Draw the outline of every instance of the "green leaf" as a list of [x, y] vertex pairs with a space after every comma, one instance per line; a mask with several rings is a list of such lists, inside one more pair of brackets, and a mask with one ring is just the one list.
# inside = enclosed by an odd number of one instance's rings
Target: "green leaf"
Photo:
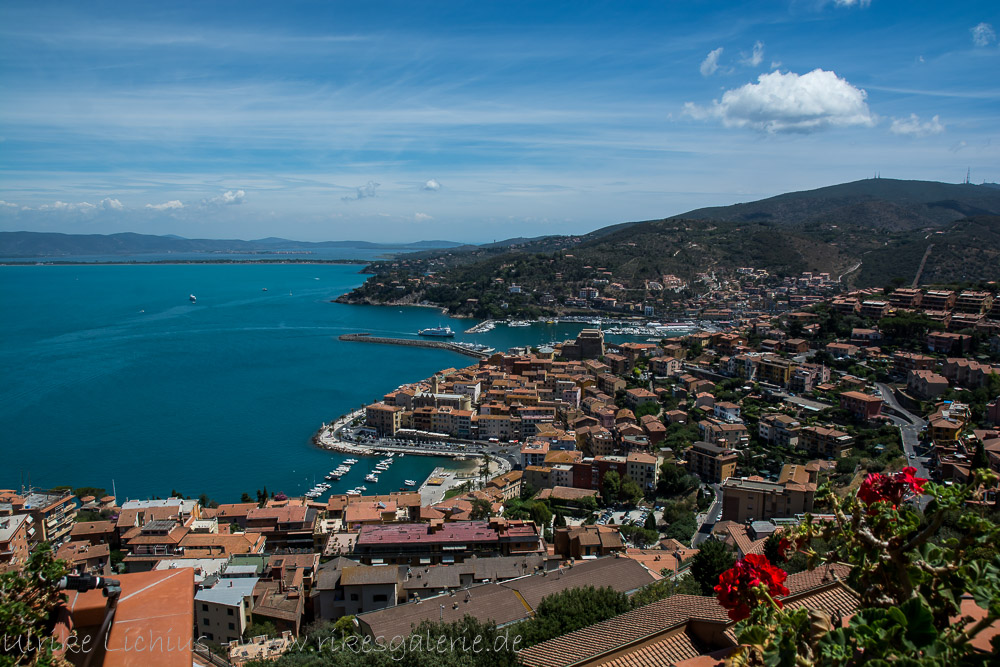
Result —
[[933, 643], [938, 638], [938, 633], [933, 624], [933, 616], [931, 612], [919, 599], [914, 598], [906, 601], [899, 609], [905, 615], [907, 622], [904, 637], [904, 642], [910, 649], [920, 649]]

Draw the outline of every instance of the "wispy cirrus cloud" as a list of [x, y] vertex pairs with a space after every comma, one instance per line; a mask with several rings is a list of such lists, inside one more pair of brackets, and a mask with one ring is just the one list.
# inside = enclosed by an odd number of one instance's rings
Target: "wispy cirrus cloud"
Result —
[[854, 86], [831, 71], [817, 70], [804, 74], [773, 72], [759, 76], [757, 83], [749, 83], [739, 88], [726, 91], [720, 99], [706, 108], [690, 102], [685, 104], [685, 113], [696, 119], [719, 118], [726, 127], [745, 127], [771, 133], [810, 133], [832, 127], [859, 126], [874, 126], [876, 118], [867, 105], [865, 91]]
[[748, 54], [741, 52], [741, 58], [740, 63], [745, 66], [752, 67], [759, 66], [763, 60], [764, 54], [764, 43], [758, 40], [754, 44], [750, 54]]
[[973, 44], [979, 47], [986, 47], [993, 43], [996, 39], [996, 34], [991, 23], [982, 22], [970, 29], [972, 37]]
[[719, 70], [719, 59], [724, 50], [722, 46], [709, 52], [705, 59], [702, 61], [699, 70], [703, 77], [709, 77]]

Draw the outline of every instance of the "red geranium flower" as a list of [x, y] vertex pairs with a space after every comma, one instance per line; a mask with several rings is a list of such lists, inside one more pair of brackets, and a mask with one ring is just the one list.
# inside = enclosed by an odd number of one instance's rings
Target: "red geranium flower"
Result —
[[895, 508], [908, 498], [922, 493], [926, 479], [913, 476], [917, 469], [911, 467], [905, 467], [901, 471], [890, 476], [879, 473], [871, 473], [866, 476], [857, 493], [858, 499], [873, 511], [872, 505], [879, 502], [888, 502]]
[[776, 597], [788, 595], [789, 591], [784, 585], [787, 573], [771, 564], [764, 555], [749, 554], [739, 561], [731, 568], [720, 575], [719, 583], [714, 589], [720, 604], [729, 610], [728, 614], [731, 619], [738, 621], [749, 616], [751, 607], [761, 602], [759, 587], [763, 586], [779, 608], [783, 605]]
[[794, 550], [791, 542], [785, 538], [780, 538], [777, 548], [778, 554], [782, 561], [786, 561]]

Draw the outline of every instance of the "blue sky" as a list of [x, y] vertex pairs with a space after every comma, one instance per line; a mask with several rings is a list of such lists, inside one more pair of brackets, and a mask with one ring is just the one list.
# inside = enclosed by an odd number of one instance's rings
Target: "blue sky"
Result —
[[409, 241], [434, 238], [478, 242], [520, 235], [585, 232], [609, 224], [675, 215], [702, 206], [727, 204], [869, 177], [878, 170], [882, 177], [960, 182], [971, 167], [973, 181], [1000, 181], [1000, 4], [826, 0], [771, 2], [578, 2], [54, 3], [7, 1], [0, 5], [0, 229], [109, 234], [120, 231], [216, 238], [351, 239]]

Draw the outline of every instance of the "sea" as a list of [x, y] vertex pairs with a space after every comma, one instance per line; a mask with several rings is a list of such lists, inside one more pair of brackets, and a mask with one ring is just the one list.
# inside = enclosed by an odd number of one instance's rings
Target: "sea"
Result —
[[[204, 494], [220, 503], [237, 502], [244, 492], [255, 498], [257, 489], [300, 496], [349, 456], [317, 448], [310, 440], [318, 428], [404, 384], [423, 379], [442, 369], [475, 364], [474, 358], [443, 350], [338, 341], [340, 334], [362, 332], [385, 336], [414, 337], [419, 329], [447, 325], [459, 332], [455, 339], [505, 349], [573, 338], [585, 324], [536, 324], [526, 327], [499, 326], [486, 334], [463, 335], [477, 320], [451, 319], [435, 308], [335, 304], [332, 300], [364, 282], [360, 264], [240, 264], [105, 264], [0, 266], [0, 311], [5, 315], [0, 340], [0, 488], [87, 486], [114, 491], [121, 500], [166, 497], [172, 492], [194, 497]], [[456, 467], [450, 459], [412, 455], [397, 459], [376, 485], [362, 481], [377, 459], [365, 458], [330, 489], [333, 494], [365, 483], [368, 493], [398, 491], [406, 478], [422, 482], [437, 466]]]

